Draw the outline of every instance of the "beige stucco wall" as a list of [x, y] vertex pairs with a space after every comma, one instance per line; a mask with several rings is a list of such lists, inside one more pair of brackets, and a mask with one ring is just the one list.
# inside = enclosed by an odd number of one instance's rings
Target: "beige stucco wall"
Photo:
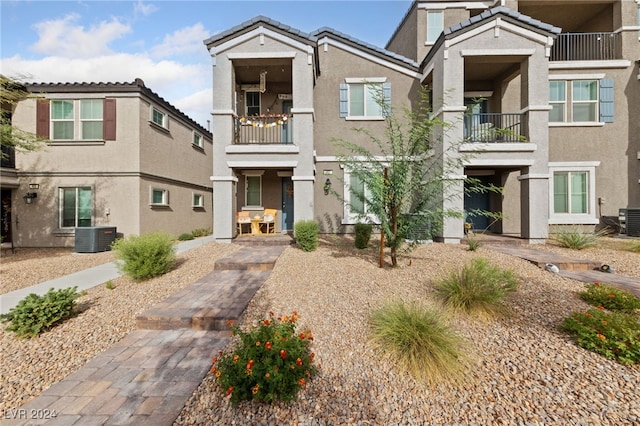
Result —
[[[91, 142], [52, 142], [41, 151], [16, 155], [16, 166], [19, 174], [20, 187], [14, 192], [13, 209], [14, 242], [18, 246], [26, 247], [73, 246], [75, 242], [74, 228], [59, 229], [59, 187], [91, 187], [93, 200], [92, 226], [117, 226], [118, 233], [126, 236], [160, 230], [176, 235], [198, 228], [211, 228], [211, 195], [209, 178], [211, 166], [211, 140], [205, 140], [203, 150], [191, 147], [191, 130], [178, 120], [171, 120], [170, 133], [157, 138], [157, 131], [149, 128], [149, 103], [141, 101], [139, 95], [104, 94], [58, 94], [50, 93], [46, 96], [52, 98], [85, 99], [91, 97], [116, 97], [116, 140]], [[149, 209], [149, 183], [144, 176], [154, 176], [170, 189], [172, 208], [159, 211]], [[35, 133], [36, 112], [34, 100], [27, 100], [18, 104], [12, 120], [15, 126]], [[193, 192], [202, 193], [205, 198], [204, 209], [191, 208]], [[31, 205], [26, 205], [22, 197], [27, 192], [37, 192], [38, 196]], [[30, 189], [29, 185], [38, 185], [38, 189]]]

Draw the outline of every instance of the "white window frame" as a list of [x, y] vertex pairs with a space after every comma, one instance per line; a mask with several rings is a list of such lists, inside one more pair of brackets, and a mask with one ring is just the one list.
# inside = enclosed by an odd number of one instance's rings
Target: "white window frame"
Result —
[[[168, 115], [166, 112], [159, 108], [155, 106], [151, 106], [150, 111], [150, 113], [149, 122], [154, 125], [162, 128], [166, 130], [169, 130], [169, 120]], [[155, 116], [154, 112], [156, 112], [161, 115], [162, 119], [162, 123], [161, 124], [155, 121]]]
[[562, 105], [563, 109], [562, 121], [549, 121], [549, 123], [567, 123], [567, 103], [568, 105], [567, 96], [567, 80], [552, 80], [548, 82], [550, 86], [552, 82], [562, 82], [564, 86], [564, 100], [560, 101], [552, 101], [550, 95], [549, 103], [551, 106], [556, 105]]
[[204, 140], [203, 135], [198, 132], [194, 131], [193, 132], [192, 139], [192, 143], [195, 147], [202, 148], [203, 148], [204, 144]]
[[[444, 29], [444, 10], [427, 10], [426, 19], [426, 36], [425, 45], [433, 45], [437, 40]], [[439, 31], [435, 34], [435, 38], [431, 39], [429, 35], [434, 36], [434, 33], [430, 31], [429, 26], [430, 16], [436, 16], [439, 15], [439, 27]]]
[[[256, 209], [262, 209], [262, 204], [263, 186], [262, 175], [264, 174], [264, 170], [246, 170], [241, 173], [245, 176], [244, 189], [244, 208], [249, 210]], [[259, 202], [257, 205], [249, 204], [248, 203], [249, 177], [259, 177]]]
[[[78, 99], [78, 112], [80, 139], [83, 140], [104, 140], [104, 130], [103, 126], [104, 120], [104, 99]], [[83, 119], [82, 115], [83, 101], [99, 102], [102, 109], [102, 117], [99, 119], [94, 118], [88, 119]], [[83, 122], [94, 123], [100, 123], [101, 131], [101, 138], [86, 138], [84, 134], [84, 129]]]
[[[94, 189], [90, 186], [66, 186], [58, 188], [58, 225], [59, 229], [70, 229], [78, 227], [78, 211], [79, 205], [78, 201], [79, 195], [79, 190], [89, 190], [91, 197], [91, 217], [89, 226], [92, 226], [94, 222]], [[76, 201], [74, 222], [74, 226], [64, 226], [63, 222], [64, 216], [64, 192], [69, 190], [75, 190], [75, 197]]]
[[[590, 162], [549, 162], [549, 224], [559, 225], [598, 224], [596, 205], [596, 167], [600, 166], [600, 161], [594, 161]], [[567, 172], [578, 172], [587, 173], [587, 213], [582, 214], [564, 213], [555, 213], [554, 202], [554, 175], [558, 172], [562, 173]]]
[[[375, 78], [346, 78], [345, 82], [348, 86], [348, 111], [346, 120], [384, 120], [383, 111], [382, 106], [378, 105], [380, 114], [376, 115], [367, 115], [367, 98], [371, 96], [371, 90], [366, 86], [373, 85], [378, 85], [381, 92], [383, 89], [383, 83], [387, 82], [387, 77], [377, 77]], [[363, 105], [364, 115], [356, 115], [352, 114], [351, 109], [352, 104], [351, 99], [351, 89], [353, 85], [363, 85], [364, 107]]]
[[[248, 95], [250, 93], [256, 93], [258, 97], [258, 103], [257, 107], [258, 109], [258, 113], [257, 115], [261, 114], [262, 110], [262, 98], [261, 93], [258, 89], [253, 90], [244, 90], [244, 115], [248, 117], [256, 114], [249, 114]], [[253, 108], [256, 105], [252, 105]]]
[[196, 192], [192, 193], [192, 207], [195, 208], [203, 208], [204, 206], [204, 195], [200, 193], [194, 193]]
[[[50, 138], [52, 142], [85, 141], [104, 141], [104, 129], [101, 138], [85, 138], [83, 132], [83, 122], [97, 122], [104, 123], [104, 98], [82, 98], [76, 99], [58, 98], [50, 99], [50, 114], [49, 118]], [[99, 119], [82, 119], [82, 105], [83, 101], [95, 101], [103, 103], [102, 117]], [[66, 102], [71, 103], [73, 109], [72, 112], [72, 118], [57, 119], [53, 117], [53, 105], [57, 102]], [[55, 138], [54, 123], [64, 123], [62, 122], [72, 123], [73, 131], [72, 137], [63, 139], [59, 138]]]
[[[169, 206], [169, 190], [165, 189], [166, 188], [154, 187], [150, 187], [149, 192], [149, 205], [153, 207], [154, 206], [162, 207], [165, 206]], [[162, 201], [159, 203], [155, 203], [154, 200], [154, 193], [157, 192], [161, 192]]]
[[[605, 78], [605, 74], [576, 74], [566, 75], [558, 74], [549, 76], [549, 84], [553, 81], [565, 81], [565, 96], [564, 121], [560, 122], [549, 121], [549, 127], [592, 126], [605, 126], [604, 122], [600, 121], [600, 81]], [[573, 83], [577, 81], [595, 81], [597, 88], [595, 100], [583, 101], [574, 101]], [[595, 103], [595, 121], [574, 121], [573, 116], [573, 111], [574, 105], [574, 104]], [[550, 104], [554, 103], [550, 101]]]
[[380, 222], [377, 216], [368, 212], [367, 203], [367, 194], [369, 191], [365, 185], [365, 193], [364, 214], [351, 211], [351, 201], [352, 193], [350, 189], [351, 172], [345, 168], [343, 178], [344, 179], [343, 186], [344, 201], [343, 208], [343, 215], [342, 224], [355, 224], [364, 222], [375, 223], [380, 223]]

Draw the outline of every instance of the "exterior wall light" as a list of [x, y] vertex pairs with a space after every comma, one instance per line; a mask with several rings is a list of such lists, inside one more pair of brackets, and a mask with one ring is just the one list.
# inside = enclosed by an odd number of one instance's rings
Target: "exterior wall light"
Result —
[[324, 194], [327, 195], [328, 195], [332, 185], [331, 179], [327, 178], [324, 184], [323, 190], [324, 188]]
[[32, 204], [33, 200], [33, 199], [37, 198], [37, 193], [35, 192], [28, 192], [23, 196], [23, 200], [24, 198], [26, 204]]

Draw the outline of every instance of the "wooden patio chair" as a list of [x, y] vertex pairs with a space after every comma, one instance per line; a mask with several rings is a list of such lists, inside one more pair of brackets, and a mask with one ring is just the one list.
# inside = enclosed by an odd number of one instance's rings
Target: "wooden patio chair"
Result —
[[240, 211], [242, 212], [237, 212], [237, 225], [238, 233], [239, 235], [243, 235], [243, 226], [247, 226], [248, 227], [248, 231], [247, 233], [251, 234], [251, 221], [250, 212], [246, 211]]
[[260, 224], [261, 229], [264, 234], [276, 234], [276, 221], [275, 223], [277, 213], [277, 209], [265, 209], [264, 212], [263, 218]]

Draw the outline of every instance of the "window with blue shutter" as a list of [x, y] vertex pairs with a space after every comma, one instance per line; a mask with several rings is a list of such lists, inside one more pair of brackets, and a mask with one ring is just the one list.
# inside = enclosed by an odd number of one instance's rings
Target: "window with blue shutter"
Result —
[[614, 94], [613, 79], [600, 79], [600, 103], [599, 107], [600, 111], [600, 122], [609, 123], [614, 122]]

